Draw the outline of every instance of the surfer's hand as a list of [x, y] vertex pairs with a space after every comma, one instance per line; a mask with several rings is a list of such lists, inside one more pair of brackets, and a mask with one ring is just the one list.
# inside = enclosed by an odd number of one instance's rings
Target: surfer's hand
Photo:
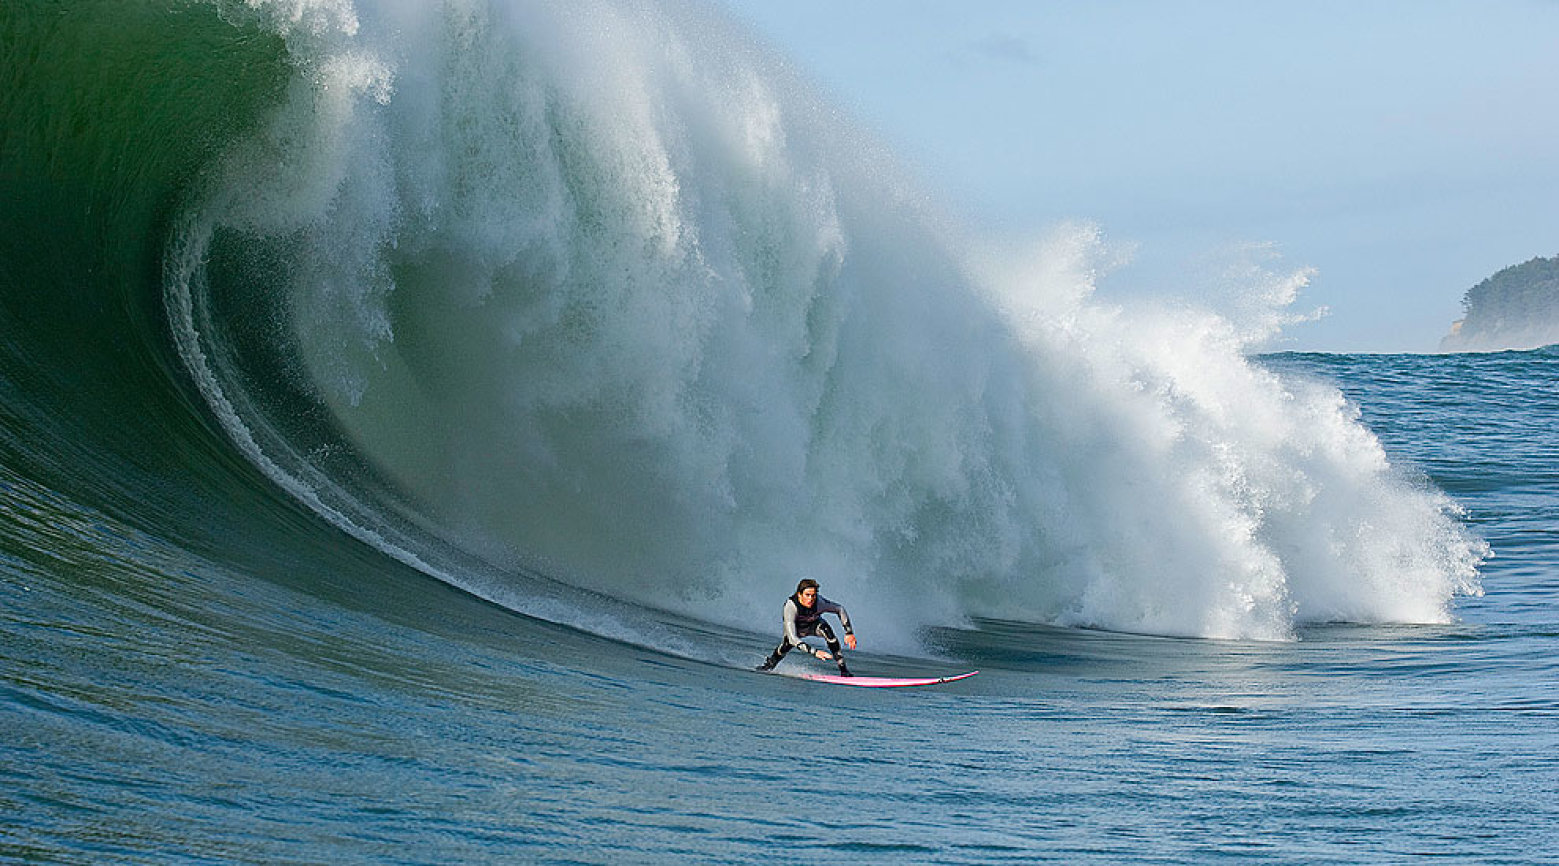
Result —
[[855, 635], [851, 634], [847, 634], [844, 638], [845, 642], [851, 650], [855, 650], [857, 645], [857, 640]]
[[815, 657], [821, 660], [827, 661], [832, 659], [832, 656], [827, 652], [823, 650], [815, 650]]

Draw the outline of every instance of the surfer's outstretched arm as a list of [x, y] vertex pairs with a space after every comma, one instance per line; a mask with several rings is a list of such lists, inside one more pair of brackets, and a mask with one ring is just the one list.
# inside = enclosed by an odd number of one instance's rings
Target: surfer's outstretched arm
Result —
[[844, 642], [852, 650], [856, 649], [857, 642], [849, 616], [845, 608], [840, 604], [819, 596], [817, 600], [817, 607], [820, 613], [833, 613], [838, 617], [845, 633]]

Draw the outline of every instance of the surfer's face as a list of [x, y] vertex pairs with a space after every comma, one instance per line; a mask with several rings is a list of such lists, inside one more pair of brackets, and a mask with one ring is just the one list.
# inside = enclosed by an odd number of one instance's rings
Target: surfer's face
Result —
[[798, 599], [803, 606], [809, 607], [813, 606], [817, 597], [817, 589], [809, 587], [798, 593]]

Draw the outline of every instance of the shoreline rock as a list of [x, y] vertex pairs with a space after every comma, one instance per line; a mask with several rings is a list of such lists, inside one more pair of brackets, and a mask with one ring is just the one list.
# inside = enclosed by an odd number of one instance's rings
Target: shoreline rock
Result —
[[1530, 349], [1559, 343], [1559, 255], [1552, 258], [1536, 257], [1524, 263], [1505, 268], [1469, 289], [1463, 298], [1464, 316], [1452, 324], [1450, 331], [1440, 342], [1442, 352], [1494, 351]]

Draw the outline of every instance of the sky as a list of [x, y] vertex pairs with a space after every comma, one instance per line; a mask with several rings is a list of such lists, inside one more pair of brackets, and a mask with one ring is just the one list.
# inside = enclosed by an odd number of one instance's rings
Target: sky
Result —
[[1559, 253], [1559, 0], [1274, 0], [1267, 2], [1108, 0], [719, 0], [909, 164], [939, 204], [991, 238], [1039, 237], [1062, 221], [1090, 221], [1133, 259], [1098, 282], [1100, 297], [1146, 294], [1197, 299], [1216, 264], [1255, 244], [1277, 257], [1267, 265], [1280, 271], [1315, 270], [1294, 311], [1327, 310], [1321, 319], [1293, 326], [1267, 349], [1337, 352], [1430, 352], [1460, 316], [1465, 291], [1503, 267]]

